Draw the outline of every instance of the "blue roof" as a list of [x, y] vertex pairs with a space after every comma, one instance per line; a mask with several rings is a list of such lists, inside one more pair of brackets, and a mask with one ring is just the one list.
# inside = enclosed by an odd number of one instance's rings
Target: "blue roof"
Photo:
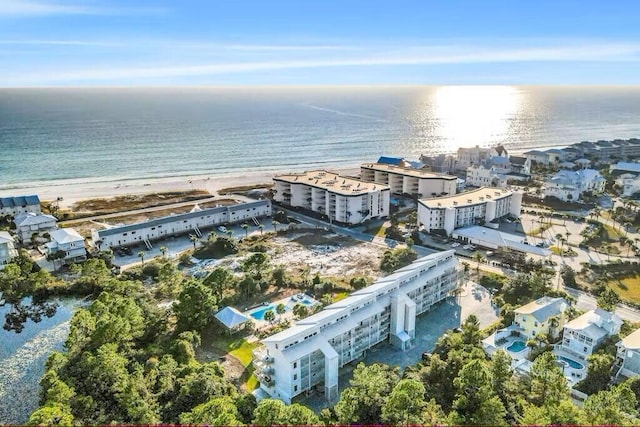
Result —
[[221, 310], [215, 315], [216, 319], [222, 323], [225, 326], [230, 329], [242, 324], [250, 320], [251, 320], [248, 316], [240, 312], [236, 309], [232, 307], [226, 307]]
[[402, 158], [390, 157], [382, 156], [378, 159], [377, 163], [394, 165], [398, 166], [402, 164], [403, 160]]
[[39, 197], [36, 195], [29, 195], [27, 196], [6, 197], [0, 198], [0, 208], [13, 207], [27, 206], [34, 205], [39, 205], [40, 203]]

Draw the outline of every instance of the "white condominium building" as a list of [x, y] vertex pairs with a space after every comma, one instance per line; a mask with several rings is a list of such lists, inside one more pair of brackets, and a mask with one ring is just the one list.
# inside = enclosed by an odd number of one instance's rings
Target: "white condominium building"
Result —
[[418, 201], [418, 226], [422, 225], [428, 233], [434, 230], [444, 230], [449, 236], [454, 229], [470, 225], [483, 225], [495, 219], [509, 215], [519, 217], [522, 203], [522, 193], [492, 188], [484, 188], [458, 194], [454, 196], [430, 199], [423, 199]]
[[299, 173], [274, 176], [275, 190], [274, 200], [286, 206], [299, 207], [328, 216], [330, 220], [346, 224], [357, 224], [370, 219], [387, 217], [389, 213], [390, 191], [389, 186], [342, 177], [334, 173], [316, 170]]
[[380, 184], [388, 185], [394, 194], [407, 194], [420, 197], [433, 197], [441, 195], [452, 195], [456, 193], [457, 185], [457, 177], [451, 175], [437, 174], [421, 169], [406, 168], [393, 165], [378, 163], [361, 164], [361, 180], [368, 182], [374, 182]]
[[426, 311], [436, 303], [443, 300], [458, 286], [462, 276], [454, 250], [449, 250], [424, 257], [365, 288], [352, 293], [349, 297], [328, 306], [320, 312], [297, 322], [291, 327], [262, 341], [263, 346], [255, 351], [253, 365], [262, 390], [271, 397], [290, 403], [292, 398], [301, 393], [314, 390], [322, 391], [328, 401], [334, 401], [338, 396], [338, 379], [339, 369], [346, 364], [363, 357], [367, 349], [385, 340], [403, 351], [410, 348], [414, 344], [416, 316]]

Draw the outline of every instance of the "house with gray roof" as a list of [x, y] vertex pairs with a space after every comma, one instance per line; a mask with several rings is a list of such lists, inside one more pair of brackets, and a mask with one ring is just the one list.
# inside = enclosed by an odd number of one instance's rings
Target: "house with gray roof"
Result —
[[37, 214], [41, 212], [40, 201], [38, 195], [27, 195], [29, 196], [0, 197], [0, 216], [9, 216], [13, 217], [20, 213], [33, 213]]
[[238, 310], [232, 307], [225, 307], [217, 313], [214, 316], [217, 321], [229, 331], [232, 332], [237, 331], [243, 328], [247, 322], [251, 321], [251, 318]]
[[56, 229], [56, 225], [57, 219], [51, 215], [30, 213], [20, 213], [14, 217], [14, 223], [16, 226], [16, 233], [21, 242], [25, 244], [31, 243], [31, 241], [34, 235], [38, 235], [41, 237], [46, 233], [50, 233]]
[[564, 325], [562, 343], [556, 350], [564, 351], [581, 359], [584, 360], [608, 337], [619, 333], [622, 323], [622, 319], [615, 314], [598, 308], [596, 308], [569, 322]]
[[18, 253], [14, 245], [14, 240], [12, 236], [8, 232], [4, 231], [0, 231], [0, 270], [14, 258], [18, 256]]

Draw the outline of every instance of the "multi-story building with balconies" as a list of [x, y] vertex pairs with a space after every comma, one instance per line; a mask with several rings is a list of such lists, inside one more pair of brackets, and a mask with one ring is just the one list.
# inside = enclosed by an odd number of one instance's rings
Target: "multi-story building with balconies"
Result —
[[262, 391], [271, 397], [290, 403], [292, 398], [302, 393], [317, 390], [323, 393], [328, 401], [334, 401], [338, 396], [338, 379], [339, 369], [349, 362], [362, 358], [367, 350], [377, 344], [386, 341], [403, 351], [412, 347], [415, 339], [415, 322], [416, 316], [427, 311], [436, 303], [443, 300], [460, 285], [462, 274], [453, 249], [424, 257], [365, 288], [352, 293], [349, 297], [328, 306], [320, 312], [296, 322], [294, 326], [261, 341], [263, 345], [255, 351], [253, 365]]
[[370, 219], [383, 218], [389, 216], [390, 190], [389, 186], [370, 182], [365, 182], [352, 178], [342, 177], [337, 174], [326, 171], [309, 171], [300, 173], [280, 175], [273, 178], [275, 185], [274, 201], [287, 206], [298, 207], [325, 215], [332, 221], [351, 225], [360, 223]]
[[564, 351], [575, 356], [584, 361], [607, 337], [619, 333], [622, 323], [620, 317], [613, 313], [598, 308], [589, 311], [564, 325], [562, 342], [556, 349]]
[[407, 194], [423, 198], [444, 195], [451, 195], [456, 194], [457, 186], [457, 177], [450, 175], [433, 173], [423, 169], [415, 169], [380, 163], [370, 163], [361, 165], [361, 180], [368, 182], [372, 182], [389, 186], [392, 194]]
[[510, 215], [516, 217], [520, 216], [522, 193], [499, 189], [483, 187], [475, 190], [458, 194], [454, 196], [418, 200], [418, 226], [424, 226], [425, 231], [430, 232], [434, 230], [444, 230], [449, 236], [454, 229], [470, 225], [483, 225], [495, 219]]

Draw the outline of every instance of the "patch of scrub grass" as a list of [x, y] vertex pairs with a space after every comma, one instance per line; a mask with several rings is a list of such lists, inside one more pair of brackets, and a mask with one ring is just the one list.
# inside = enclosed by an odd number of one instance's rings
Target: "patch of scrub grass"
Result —
[[337, 293], [333, 298], [333, 301], [334, 303], [339, 301], [347, 297], [350, 294], [347, 292], [339, 292], [341, 293]]
[[232, 342], [229, 348], [229, 353], [235, 357], [241, 362], [243, 366], [247, 367], [251, 363], [253, 350], [257, 347], [257, 343], [250, 343], [243, 339], [241, 339], [240, 342], [236, 341]]
[[640, 303], [640, 274], [636, 274], [635, 276], [628, 277], [623, 279], [610, 281], [607, 285], [616, 292], [620, 297], [624, 301], [635, 303]]
[[604, 227], [606, 234], [607, 239], [610, 241], [614, 242], [619, 240], [623, 235], [615, 229], [610, 225], [605, 225]]

